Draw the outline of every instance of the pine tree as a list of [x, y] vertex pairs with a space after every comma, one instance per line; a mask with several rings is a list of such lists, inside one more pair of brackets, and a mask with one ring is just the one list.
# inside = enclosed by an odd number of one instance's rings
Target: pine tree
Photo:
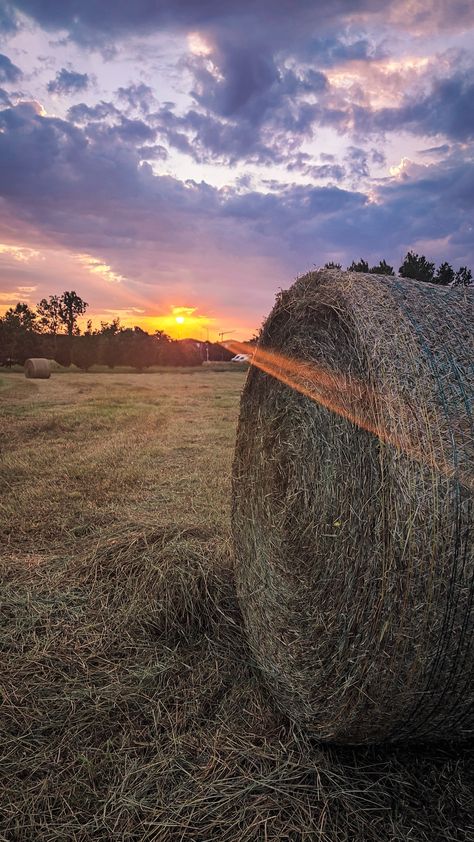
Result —
[[368, 262], [361, 258], [357, 264], [354, 260], [348, 268], [348, 271], [365, 273], [369, 273], [369, 267]]
[[399, 274], [403, 277], [416, 280], [423, 282], [433, 282], [434, 278], [434, 274], [435, 264], [426, 260], [424, 255], [420, 256], [413, 252], [409, 251], [405, 257], [403, 263], [399, 269]]
[[472, 280], [473, 278], [471, 270], [462, 265], [456, 273], [454, 281], [454, 286], [462, 286], [466, 287], [472, 285]]
[[443, 262], [438, 268], [436, 274], [434, 278], [434, 283], [440, 285], [447, 286], [454, 282], [455, 276], [454, 270], [451, 265], [447, 262]]
[[384, 259], [380, 260], [379, 264], [370, 268], [370, 273], [375, 274], [391, 276], [395, 276], [395, 273], [392, 265], [391, 267]]

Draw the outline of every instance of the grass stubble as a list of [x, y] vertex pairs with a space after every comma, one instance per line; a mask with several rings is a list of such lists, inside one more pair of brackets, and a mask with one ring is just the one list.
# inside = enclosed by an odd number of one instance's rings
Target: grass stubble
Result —
[[238, 403], [244, 374], [196, 372], [175, 374], [116, 375], [74, 374], [32, 384], [17, 374], [4, 375], [1, 391], [1, 577], [0, 838], [6, 840], [183, 840], [237, 842], [255, 840], [353, 842], [470, 840], [474, 837], [474, 779], [472, 746], [338, 748], [319, 745], [275, 709], [247, 650], [235, 595], [229, 534], [230, 473]]

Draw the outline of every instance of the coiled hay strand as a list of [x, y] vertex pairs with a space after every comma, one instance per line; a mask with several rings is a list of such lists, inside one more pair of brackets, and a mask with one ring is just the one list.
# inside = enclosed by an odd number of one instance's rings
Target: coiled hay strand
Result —
[[353, 744], [385, 741], [460, 738], [474, 733], [474, 651], [472, 507], [473, 426], [472, 421], [474, 296], [469, 292], [396, 278], [323, 270], [306, 275], [280, 296], [264, 327], [242, 397], [233, 474], [233, 528], [236, 558], [236, 579], [246, 632], [255, 657], [281, 708], [322, 740]]
[[31, 358], [26, 360], [24, 367], [26, 378], [33, 379], [48, 379], [51, 375], [49, 359], [44, 358]]

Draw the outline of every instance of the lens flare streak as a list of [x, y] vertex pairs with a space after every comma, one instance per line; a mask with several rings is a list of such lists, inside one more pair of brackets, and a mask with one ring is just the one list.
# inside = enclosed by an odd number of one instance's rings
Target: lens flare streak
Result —
[[440, 419], [436, 417], [424, 418], [421, 412], [403, 402], [400, 397], [377, 391], [366, 383], [348, 374], [330, 370], [319, 364], [288, 357], [278, 352], [260, 346], [256, 349], [246, 343], [228, 341], [224, 345], [234, 353], [251, 354], [251, 364], [314, 401], [374, 435], [385, 444], [391, 445], [411, 458], [428, 466], [449, 478], [456, 476], [467, 487], [472, 488], [474, 484], [472, 477], [457, 471], [447, 457], [435, 445], [433, 431], [440, 428]]

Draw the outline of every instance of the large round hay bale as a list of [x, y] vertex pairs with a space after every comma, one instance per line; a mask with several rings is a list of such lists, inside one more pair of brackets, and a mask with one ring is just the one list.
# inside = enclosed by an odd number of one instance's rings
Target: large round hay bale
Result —
[[31, 358], [26, 360], [24, 367], [25, 371], [25, 376], [30, 379], [47, 379], [51, 377], [50, 363], [48, 359], [44, 358]]
[[233, 475], [233, 524], [238, 592], [248, 638], [255, 657], [280, 707], [322, 740], [350, 743], [463, 737], [474, 732], [473, 577], [472, 505], [473, 427], [472, 422], [474, 297], [472, 293], [403, 279], [321, 270], [300, 278], [289, 291], [282, 293], [266, 322], [242, 398]]

